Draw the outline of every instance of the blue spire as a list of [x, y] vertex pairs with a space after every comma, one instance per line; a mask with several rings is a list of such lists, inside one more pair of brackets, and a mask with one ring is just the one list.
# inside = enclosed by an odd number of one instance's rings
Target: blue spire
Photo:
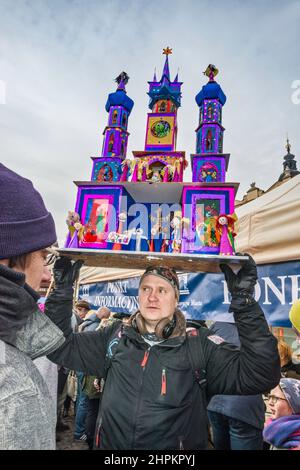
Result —
[[122, 106], [130, 113], [134, 105], [133, 100], [127, 96], [125, 86], [129, 79], [128, 75], [123, 71], [116, 79], [118, 86], [116, 92], [109, 94], [106, 104], [105, 108], [108, 113], [111, 106]]
[[166, 47], [163, 52], [166, 56], [165, 62], [161, 79], [157, 83], [156, 72], [154, 74], [153, 81], [149, 82], [149, 90], [148, 94], [150, 98], [149, 106], [150, 110], [158, 100], [165, 99], [171, 99], [175, 103], [176, 107], [179, 107], [181, 103], [181, 88], [182, 82], [178, 82], [178, 72], [173, 83], [170, 78], [169, 62], [168, 59], [168, 55], [172, 53], [172, 48]]
[[165, 77], [169, 80], [167, 81], [170, 81], [169, 62], [168, 59], [168, 55], [166, 55], [166, 57], [163, 71], [161, 79], [162, 82]]

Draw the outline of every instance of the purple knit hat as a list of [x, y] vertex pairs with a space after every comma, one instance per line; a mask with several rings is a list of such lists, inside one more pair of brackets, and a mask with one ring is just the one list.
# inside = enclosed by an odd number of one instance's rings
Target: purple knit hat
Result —
[[40, 195], [34, 188], [30, 180], [24, 178], [6, 167], [0, 163], [0, 259], [4, 259], [36, 251], [47, 247], [55, 243], [57, 238], [56, 234], [54, 221], [51, 215], [47, 210]]
[[294, 414], [300, 414], [300, 380], [291, 378], [281, 378], [280, 381], [279, 385], [285, 397], [290, 405], [292, 409]]

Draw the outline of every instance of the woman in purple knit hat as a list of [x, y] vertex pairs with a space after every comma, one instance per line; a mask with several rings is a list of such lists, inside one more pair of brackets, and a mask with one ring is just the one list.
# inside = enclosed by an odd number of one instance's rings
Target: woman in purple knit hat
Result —
[[271, 413], [271, 417], [267, 422], [263, 434], [265, 441], [271, 444], [271, 450], [279, 450], [283, 449], [288, 450], [300, 450], [300, 381], [292, 378], [282, 378], [278, 386], [272, 390], [268, 398], [268, 402]]
[[31, 182], [0, 164], [0, 334], [0, 449], [55, 449], [56, 408], [45, 381], [32, 360], [46, 355], [63, 343], [62, 333], [39, 309], [37, 303], [39, 296], [36, 291], [39, 287], [42, 280], [49, 280], [50, 274], [45, 264], [48, 253], [47, 248], [56, 242], [55, 224], [51, 215], [47, 210], [39, 193], [35, 190]]

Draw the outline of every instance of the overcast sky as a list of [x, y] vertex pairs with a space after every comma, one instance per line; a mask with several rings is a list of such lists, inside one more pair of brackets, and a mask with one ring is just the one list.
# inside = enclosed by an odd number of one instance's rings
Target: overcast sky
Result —
[[[72, 180], [90, 180], [92, 165], [91, 156], [100, 156], [103, 130], [107, 122], [107, 114], [104, 108], [108, 94], [116, 89], [114, 78], [124, 69], [130, 77], [126, 92], [136, 102], [129, 121], [129, 157], [132, 150], [143, 150], [148, 102], [147, 81], [152, 79], [155, 66], [160, 77], [164, 61], [161, 50], [168, 45], [173, 49], [170, 64], [172, 79], [179, 69], [179, 78], [184, 82], [182, 104], [178, 114], [178, 134], [177, 149], [186, 151], [187, 157], [195, 151], [195, 131], [198, 119], [198, 109], [194, 98], [206, 81], [202, 73], [210, 62], [215, 64], [220, 70], [217, 79], [228, 98], [223, 113], [223, 124], [226, 129], [224, 139], [224, 152], [232, 154], [226, 181], [241, 182], [238, 196], [240, 200], [252, 181], [266, 190], [281, 174], [287, 131], [300, 168], [300, 104], [292, 103], [293, 83], [300, 78], [300, 1], [177, 0], [149, 2], [145, 0], [0, 0], [0, 114], [0, 161], [31, 180], [43, 196], [47, 206], [55, 218], [59, 239], [63, 241], [66, 230], [65, 219], [68, 210], [74, 210], [77, 190]], [[186, 171], [185, 181], [190, 180], [190, 172]]]

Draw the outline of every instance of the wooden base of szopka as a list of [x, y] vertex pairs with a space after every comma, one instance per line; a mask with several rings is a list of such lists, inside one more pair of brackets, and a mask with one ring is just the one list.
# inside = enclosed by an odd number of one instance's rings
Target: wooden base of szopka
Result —
[[234, 256], [199, 254], [165, 253], [147, 252], [137, 252], [121, 250], [115, 250], [113, 251], [97, 249], [93, 250], [87, 249], [75, 249], [65, 248], [56, 250], [60, 256], [66, 256], [76, 261], [80, 259], [84, 261], [85, 266], [127, 269], [145, 269], [150, 266], [161, 266], [170, 267], [182, 272], [197, 272], [220, 273], [219, 263], [224, 263], [229, 264], [235, 270], [242, 266], [243, 263], [248, 260], [248, 256]]

